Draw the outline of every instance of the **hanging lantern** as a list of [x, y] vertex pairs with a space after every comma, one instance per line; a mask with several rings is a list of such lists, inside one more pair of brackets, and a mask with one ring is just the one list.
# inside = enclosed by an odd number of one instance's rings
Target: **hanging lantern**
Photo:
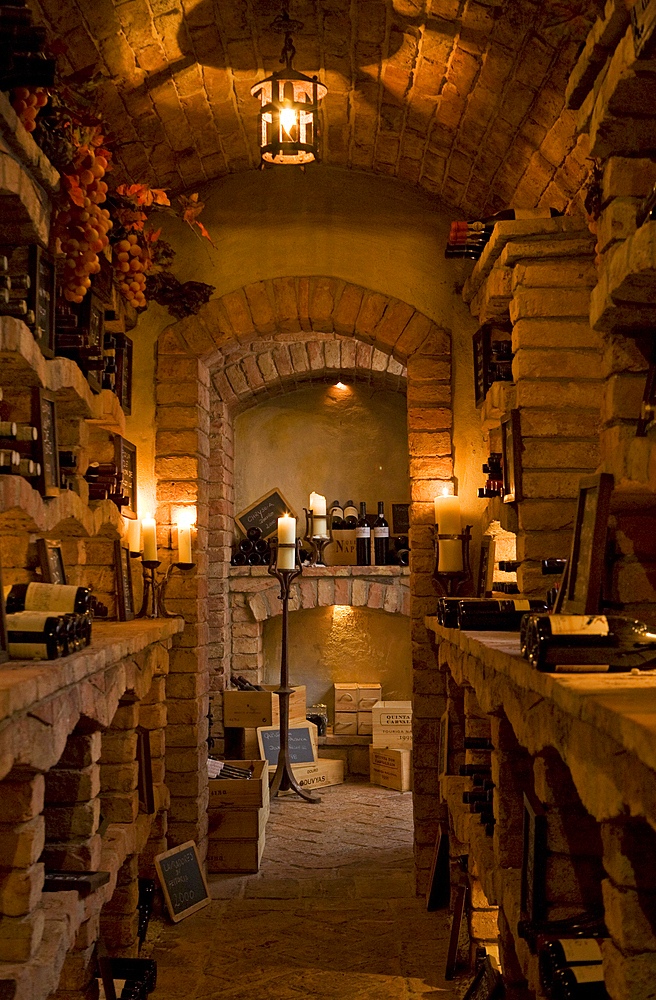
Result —
[[285, 69], [277, 72], [252, 87], [251, 94], [260, 98], [261, 106], [259, 116], [259, 143], [263, 161], [278, 164], [289, 164], [304, 165], [318, 158], [318, 103], [327, 94], [327, 88], [319, 82], [317, 76], [309, 77], [292, 69], [292, 61], [295, 51], [291, 37], [292, 31], [298, 31], [303, 25], [299, 22], [290, 20], [286, 12], [273, 23], [272, 28], [285, 32], [285, 41], [280, 62], [285, 62]]

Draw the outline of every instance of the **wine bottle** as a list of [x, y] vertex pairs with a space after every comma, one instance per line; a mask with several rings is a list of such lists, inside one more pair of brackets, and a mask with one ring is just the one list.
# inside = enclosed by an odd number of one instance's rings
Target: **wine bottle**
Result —
[[567, 559], [556, 558], [542, 559], [541, 568], [542, 575], [551, 575], [562, 574], [567, 563]]
[[256, 551], [251, 551], [247, 556], [247, 564], [253, 566], [257, 566], [262, 565], [262, 556]]
[[6, 607], [7, 613], [26, 611], [55, 612], [75, 612], [82, 614], [90, 610], [91, 604], [91, 593], [88, 588], [71, 585], [62, 585], [42, 583], [30, 583], [28, 584], [14, 584], [9, 591], [6, 600]]
[[15, 468], [17, 474], [26, 478], [32, 478], [38, 475], [37, 467], [38, 463], [36, 463], [32, 460], [28, 458], [21, 458]]
[[460, 600], [457, 609], [457, 627], [468, 630], [519, 631], [523, 615], [528, 611], [545, 613], [547, 609], [546, 602], [539, 600], [518, 599], [478, 600]]
[[545, 219], [562, 216], [564, 213], [554, 208], [520, 209], [510, 209], [502, 210], [491, 216], [477, 220], [465, 222], [458, 221], [451, 225], [459, 228], [466, 227], [467, 232], [474, 233], [491, 232], [497, 222]]
[[15, 439], [17, 435], [17, 423], [10, 421], [0, 421], [0, 437], [7, 439]]
[[603, 966], [599, 964], [584, 966], [569, 966], [559, 970], [554, 975], [551, 994], [554, 1000], [604, 1000], [609, 997], [604, 984]]
[[371, 530], [366, 518], [366, 502], [360, 502], [360, 514], [355, 531], [356, 543], [356, 564], [360, 566], [369, 566], [371, 562], [370, 539], [371, 541]]
[[246, 536], [248, 540], [252, 543], [254, 543], [261, 539], [262, 535], [262, 532], [260, 528], [256, 526], [254, 526], [247, 529]]
[[232, 556], [231, 561], [231, 565], [236, 566], [243, 566], [247, 564], [247, 555], [240, 551], [236, 551]]
[[15, 474], [20, 461], [20, 455], [18, 451], [11, 449], [0, 449], [0, 474]]
[[8, 613], [6, 617], [7, 637], [7, 650], [10, 657], [21, 659], [56, 659], [64, 655], [65, 645], [65, 629], [63, 619], [59, 616], [43, 612], [33, 612], [21, 611], [17, 613]]
[[389, 526], [384, 515], [384, 501], [378, 501], [378, 515], [374, 523], [373, 529], [374, 543], [374, 561], [375, 565], [386, 565], [389, 546]]
[[556, 973], [561, 969], [572, 966], [591, 965], [600, 965], [602, 958], [601, 950], [598, 941], [593, 937], [582, 937], [570, 938], [565, 937], [554, 940], [544, 941], [539, 950], [539, 969], [541, 982], [546, 991], [550, 992]]
[[462, 800], [464, 804], [471, 804], [488, 803], [492, 802], [492, 790], [478, 791], [466, 791], [462, 793]]
[[347, 500], [344, 510], [344, 514], [345, 528], [348, 530], [355, 529], [358, 521], [358, 513], [353, 500]]
[[636, 668], [649, 668], [656, 658], [656, 633], [649, 631], [644, 623], [634, 619], [617, 616], [593, 615], [539, 615], [530, 615], [523, 633], [520, 633], [520, 644], [525, 650], [524, 655], [538, 670], [550, 672], [607, 672], [624, 671]]
[[269, 544], [266, 539], [260, 538], [254, 541], [253, 546], [255, 551], [261, 555], [266, 554], [269, 550]]
[[[489, 737], [474, 737], [470, 736], [464, 738], [464, 750], [492, 750], [494, 749], [492, 741]], [[479, 768], [479, 765], [474, 765], [478, 768]]]
[[331, 526], [331, 530], [341, 530], [345, 527], [344, 516], [344, 512], [338, 500], [335, 500], [332, 505], [330, 510]]
[[460, 776], [473, 776], [490, 777], [492, 772], [491, 766], [478, 764], [466, 764], [464, 765], [460, 765], [459, 772]]
[[553, 939], [564, 937], [590, 937], [601, 938], [609, 936], [604, 922], [603, 911], [578, 914], [572, 917], [556, 921], [541, 921], [519, 920], [517, 926], [517, 936], [528, 941], [532, 951], [536, 951], [536, 945], [546, 937]]
[[253, 551], [253, 543], [248, 539], [242, 539], [239, 543], [239, 550], [247, 556]]

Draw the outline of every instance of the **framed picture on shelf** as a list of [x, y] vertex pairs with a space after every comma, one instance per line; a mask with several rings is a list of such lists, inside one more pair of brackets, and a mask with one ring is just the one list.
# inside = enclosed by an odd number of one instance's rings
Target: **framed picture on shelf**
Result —
[[133, 589], [129, 548], [123, 545], [120, 541], [116, 541], [114, 545], [117, 592], [116, 594], [117, 614], [120, 621], [132, 621], [135, 617]]
[[612, 474], [602, 473], [580, 479], [577, 510], [570, 554], [561, 589], [563, 597], [558, 603], [558, 612], [570, 614], [599, 614], [601, 603], [604, 563], [611, 495], [614, 481]]
[[117, 468], [118, 492], [128, 499], [128, 503], [120, 508], [123, 516], [132, 519], [137, 519], [136, 474], [136, 446], [119, 435], [114, 435], [115, 463]]
[[523, 918], [534, 924], [545, 920], [547, 903], [546, 896], [546, 847], [547, 819], [546, 814], [540, 803], [531, 795], [524, 792], [523, 846], [521, 876], [521, 911]]
[[441, 823], [439, 823], [426, 895], [426, 908], [429, 912], [448, 907], [450, 902], [450, 875], [449, 852], [449, 838]]
[[503, 503], [516, 502], [522, 500], [521, 481], [521, 448], [520, 415], [519, 410], [513, 409], [501, 419], [501, 431], [503, 474]]
[[495, 540], [490, 536], [484, 535], [481, 540], [480, 558], [479, 563], [478, 577], [475, 595], [480, 598], [490, 597], [493, 590], [494, 565], [495, 559]]
[[272, 489], [248, 507], [237, 514], [235, 520], [245, 537], [250, 527], [260, 528], [263, 538], [268, 539], [277, 534], [277, 518], [286, 514], [295, 517], [297, 516], [278, 489]]
[[395, 536], [407, 536], [409, 533], [409, 503], [391, 503], [392, 525], [391, 534]]
[[155, 812], [149, 730], [141, 726], [136, 726], [137, 744], [136, 750], [138, 766], [138, 794], [140, 811], [150, 814]]
[[37, 480], [37, 488], [43, 497], [52, 497], [60, 494], [60, 475], [58, 453], [57, 420], [57, 406], [55, 394], [40, 387], [34, 387], [32, 391], [32, 424], [38, 429], [38, 438], [35, 444], [35, 457], [41, 468], [40, 474]]
[[38, 538], [36, 544], [43, 583], [66, 585], [66, 574], [62, 556], [61, 548], [54, 543], [42, 538]]

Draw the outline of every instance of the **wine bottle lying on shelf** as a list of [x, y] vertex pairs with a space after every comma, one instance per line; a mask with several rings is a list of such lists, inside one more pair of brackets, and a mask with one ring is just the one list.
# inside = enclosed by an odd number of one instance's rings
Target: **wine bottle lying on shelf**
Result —
[[517, 599], [491, 599], [487, 600], [460, 600], [457, 609], [457, 626], [463, 630], [484, 631], [519, 631], [522, 618], [526, 612], [537, 612], [546, 613], [548, 609], [546, 602], [541, 600]]
[[524, 656], [539, 670], [547, 672], [610, 672], [627, 671], [635, 668], [652, 669], [656, 659], [656, 633], [650, 632], [645, 624], [637, 620], [618, 616], [592, 615], [550, 615], [528, 614], [520, 632], [520, 647]]
[[61, 616], [40, 612], [24, 612], [8, 613], [6, 617], [7, 637], [7, 650], [10, 658], [38, 660], [42, 659], [53, 660], [65, 655], [67, 643], [65, 622]]
[[569, 967], [592, 966], [600, 966], [602, 961], [602, 955], [598, 939], [592, 937], [564, 937], [552, 940], [544, 940], [539, 947], [538, 956], [540, 978], [542, 985], [550, 996], [558, 972]]
[[63, 585], [43, 583], [31, 583], [27, 584], [14, 584], [10, 589], [6, 599], [6, 613], [12, 613], [22, 611], [43, 611], [60, 613], [71, 612], [82, 614], [90, 610], [91, 602], [91, 593], [88, 588], [71, 585]]
[[551, 989], [551, 997], [555, 1000], [606, 1000], [609, 996], [605, 988], [604, 981], [603, 968], [601, 964], [584, 966], [567, 966], [555, 973]]

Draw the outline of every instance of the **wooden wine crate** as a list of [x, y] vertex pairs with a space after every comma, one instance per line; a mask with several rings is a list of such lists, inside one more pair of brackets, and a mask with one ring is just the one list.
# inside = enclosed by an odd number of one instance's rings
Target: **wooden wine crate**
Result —
[[372, 710], [372, 742], [374, 747], [398, 747], [403, 748], [410, 747], [412, 743], [412, 705], [410, 701], [380, 701], [375, 704]]
[[358, 684], [358, 699], [357, 703], [358, 707], [358, 712], [371, 712], [374, 706], [381, 698], [382, 692], [382, 688], [381, 684], [372, 684]]
[[236, 758], [245, 759], [258, 759], [260, 754], [257, 736], [257, 730], [254, 728], [232, 727], [225, 727], [224, 733], [225, 737], [225, 751], [226, 755]]
[[412, 786], [411, 773], [411, 753], [410, 749], [384, 748], [370, 746], [370, 782], [402, 792], [410, 790]]
[[292, 765], [292, 771], [300, 786], [309, 789], [321, 786], [325, 787], [344, 783], [344, 762], [340, 760], [324, 759], [319, 759], [312, 764]]
[[[277, 725], [280, 720], [278, 696], [275, 692], [278, 685], [265, 685], [265, 691], [250, 691], [232, 690], [224, 692], [224, 726], [230, 727], [249, 728]], [[289, 718], [291, 723], [304, 722], [306, 717], [306, 689], [303, 684], [295, 688], [290, 698]]]
[[270, 813], [269, 801], [263, 807], [255, 809], [221, 808], [210, 808], [208, 815], [208, 834], [211, 840], [258, 840], [263, 836]]
[[266, 761], [253, 759], [244, 761], [239, 760], [227, 761], [232, 765], [245, 768], [253, 765], [253, 776], [249, 779], [209, 779], [209, 806], [210, 810], [217, 808], [228, 808], [247, 809], [268, 807], [269, 800], [268, 769]]
[[358, 712], [335, 712], [333, 731], [335, 735], [343, 736], [348, 735], [357, 735], [358, 729]]
[[358, 711], [357, 716], [357, 735], [372, 735], [373, 720], [373, 715], [372, 711]]
[[353, 713], [357, 712], [358, 708], [358, 687], [357, 683], [334, 683], [335, 712], [344, 713], [348, 712]]
[[207, 851], [207, 868], [210, 873], [227, 872], [236, 872], [253, 873], [258, 872], [265, 845], [265, 836], [264, 831], [258, 839], [230, 840], [225, 840], [209, 837]]

